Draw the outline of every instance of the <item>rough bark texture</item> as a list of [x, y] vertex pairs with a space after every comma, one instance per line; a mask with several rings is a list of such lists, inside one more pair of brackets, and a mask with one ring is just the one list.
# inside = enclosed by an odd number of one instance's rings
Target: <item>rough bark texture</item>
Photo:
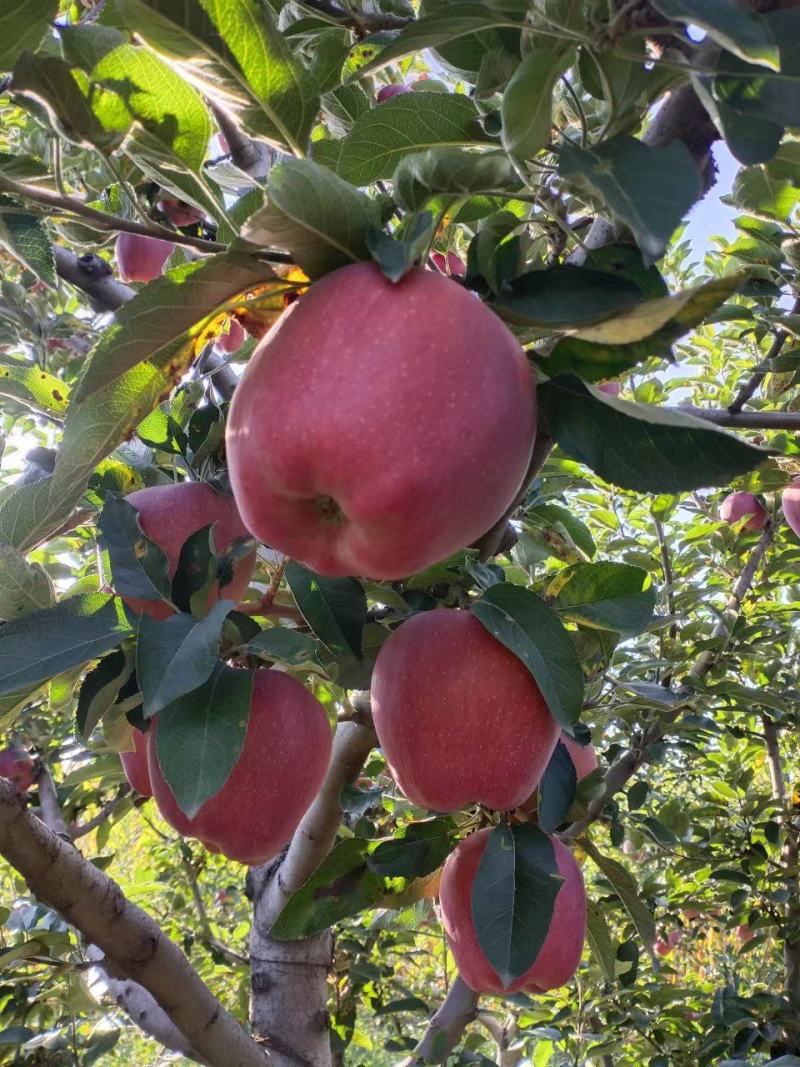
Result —
[[284, 856], [279, 861], [250, 871], [249, 888], [255, 906], [250, 948], [251, 972], [251, 1019], [254, 1031], [270, 1052], [274, 1067], [328, 1067], [332, 1064], [328, 1010], [328, 974], [332, 964], [333, 940], [329, 931], [301, 941], [274, 941], [268, 933], [290, 895], [300, 888], [332, 848], [342, 816], [339, 797], [343, 787], [355, 779], [376, 740], [364, 696], [354, 698], [357, 721], [342, 722], [337, 729], [329, 770], [320, 792], [302, 820]]
[[215, 1067], [265, 1067], [264, 1053], [206, 987], [177, 946], [166, 937], [151, 917], [126, 899], [118, 885], [86, 859], [73, 846], [35, 817], [27, 808], [11, 783], [0, 779], [0, 854], [22, 875], [33, 894], [52, 907], [104, 953], [111, 966], [145, 988], [199, 1055]]

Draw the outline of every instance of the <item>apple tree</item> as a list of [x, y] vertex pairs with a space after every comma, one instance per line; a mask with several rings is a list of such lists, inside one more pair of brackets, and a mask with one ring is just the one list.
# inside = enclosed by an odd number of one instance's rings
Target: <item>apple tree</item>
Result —
[[[455, 1064], [800, 1066], [800, 751], [795, 620], [800, 602], [800, 228], [800, 8], [791, 0], [363, 0], [25, 0], [0, 10], [0, 722], [0, 1062], [49, 1066], [194, 1061], [218, 1067]], [[695, 222], [716, 223], [731, 208], [736, 235], [701, 244]]]

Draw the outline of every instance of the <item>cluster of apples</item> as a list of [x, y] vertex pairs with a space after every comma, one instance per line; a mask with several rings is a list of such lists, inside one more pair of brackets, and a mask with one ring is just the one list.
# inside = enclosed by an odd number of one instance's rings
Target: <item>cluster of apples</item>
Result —
[[[732, 525], [743, 520], [743, 529], [750, 531], [761, 531], [766, 527], [769, 520], [769, 513], [760, 499], [753, 493], [738, 491], [728, 495], [720, 506], [720, 519]], [[782, 490], [781, 505], [785, 520], [794, 533], [800, 537], [800, 478], [796, 478]]]

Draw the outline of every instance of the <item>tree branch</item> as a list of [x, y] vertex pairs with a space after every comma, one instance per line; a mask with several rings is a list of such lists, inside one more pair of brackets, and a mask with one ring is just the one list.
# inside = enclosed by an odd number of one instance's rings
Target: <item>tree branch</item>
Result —
[[232, 163], [245, 174], [257, 179], [263, 179], [268, 173], [274, 163], [283, 158], [288, 158], [281, 151], [264, 142], [255, 140], [246, 135], [238, 125], [232, 115], [217, 103], [208, 100], [209, 107], [214, 116], [220, 131], [227, 142]]
[[478, 994], [468, 987], [459, 976], [453, 983], [446, 997], [431, 1020], [425, 1033], [411, 1057], [404, 1062], [404, 1067], [409, 1067], [421, 1063], [444, 1063], [459, 1041], [466, 1026], [477, 1017]]
[[675, 410], [713, 423], [720, 426], [737, 429], [785, 430], [800, 431], [800, 412], [753, 411], [732, 413], [728, 408], [719, 409], [703, 408], [687, 405], [681, 405], [673, 408], [666, 406], [665, 410]]
[[94, 310], [110, 312], [115, 311], [136, 295], [136, 290], [116, 279], [109, 264], [99, 256], [92, 254], [80, 256], [55, 243], [53, 249], [57, 273], [61, 278], [85, 292], [90, 299]]
[[345, 9], [330, 0], [297, 0], [299, 6], [316, 14], [327, 21], [339, 25], [351, 27], [359, 33], [368, 33], [384, 30], [401, 29], [415, 21], [413, 17], [399, 16], [390, 14], [357, 12]]
[[[734, 415], [740, 412], [744, 406], [753, 396], [771, 368], [771, 363], [779, 354], [789, 335], [786, 331], [778, 330], [775, 334], [769, 350], [765, 357], [758, 365], [748, 380], [741, 386], [732, 403], [728, 406], [728, 411]], [[789, 314], [797, 314], [800, 310], [800, 296], [794, 303]]]
[[57, 795], [53, 779], [46, 764], [41, 762], [36, 775], [41, 813], [41, 818], [45, 825], [56, 834], [63, 838], [70, 838]]
[[105, 804], [96, 815], [82, 824], [77, 824], [71, 827], [70, 834], [73, 841], [91, 832], [107, 821], [124, 798], [131, 793], [130, 786], [122, 785], [115, 796]]
[[189, 1042], [214, 1067], [266, 1067], [264, 1053], [206, 987], [177, 946], [165, 937], [153, 919], [126, 899], [118, 885], [28, 811], [11, 782], [0, 782], [0, 854], [20, 873], [34, 894], [61, 913], [87, 940], [102, 949], [111, 964], [147, 990]]

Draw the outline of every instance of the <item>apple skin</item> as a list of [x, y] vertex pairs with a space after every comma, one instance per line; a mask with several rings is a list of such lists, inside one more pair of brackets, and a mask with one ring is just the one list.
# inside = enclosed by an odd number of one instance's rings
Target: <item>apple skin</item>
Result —
[[560, 732], [531, 674], [519, 658], [498, 642], [469, 611], [438, 609], [415, 614], [390, 635], [379, 651], [372, 676], [371, 699], [373, 719], [379, 742], [395, 780], [407, 798], [417, 805], [447, 813], [478, 802], [494, 810], [511, 810], [520, 806], [536, 787], [552, 755]]
[[437, 251], [430, 253], [430, 260], [432, 264], [439, 273], [453, 277], [465, 277], [467, 272], [466, 266], [463, 260], [454, 252], [450, 251], [446, 255]]
[[475, 541], [497, 521], [516, 494], [527, 470], [536, 429], [535, 396], [529, 366], [520, 345], [497, 316], [458, 284], [433, 271], [416, 268], [394, 285], [372, 264], [358, 262], [328, 274], [291, 305], [256, 348], [233, 398], [227, 426], [227, 456], [232, 486], [244, 522], [257, 538], [327, 576], [357, 575], [391, 581], [416, 573]]
[[243, 345], [247, 335], [244, 329], [237, 319], [232, 317], [229, 320], [228, 332], [220, 335], [215, 342], [215, 347], [220, 351], [226, 354], [231, 354], [237, 352]]
[[149, 797], [153, 795], [148, 766], [148, 739], [149, 731], [146, 733], [134, 727], [133, 732], [134, 750], [119, 753], [126, 779], [133, 790], [142, 796]]
[[176, 198], [164, 198], [157, 205], [175, 227], [184, 227], [195, 224], [203, 220], [206, 215], [201, 210]]
[[789, 526], [796, 535], [800, 537], [800, 478], [797, 478], [784, 488], [782, 495], [782, 507], [784, 518]]
[[735, 931], [737, 939], [743, 943], [747, 943], [756, 937], [756, 933], [746, 924], [738, 925]]
[[[169, 578], [174, 578], [183, 545], [191, 535], [210, 523], [214, 523], [215, 550], [218, 554], [226, 551], [235, 540], [249, 536], [236, 508], [233, 498], [226, 494], [217, 493], [206, 483], [184, 482], [142, 489], [129, 494], [125, 499], [139, 511], [141, 528], [147, 537], [159, 546], [167, 557]], [[248, 587], [257, 557], [254, 550], [236, 563], [232, 582], [220, 591], [216, 585], [210, 592], [209, 603], [213, 604], [220, 596], [239, 602]], [[166, 603], [123, 596], [124, 601], [134, 612], [162, 620], [175, 613]]]
[[600, 391], [614, 397], [618, 397], [620, 393], [621, 387], [620, 382], [612, 380], [600, 383], [596, 386]]
[[10, 746], [0, 750], [0, 777], [6, 778], [12, 781], [19, 793], [26, 792], [35, 784], [35, 767], [34, 760], [22, 749], [16, 746]]
[[393, 97], [411, 92], [412, 90], [410, 85], [402, 84], [390, 84], [380, 87], [376, 94], [376, 101], [379, 104]]
[[599, 766], [597, 754], [592, 744], [581, 745], [563, 731], [559, 740], [564, 744], [575, 767], [577, 783], [581, 781], [592, 773]]
[[749, 514], [750, 518], [744, 525], [744, 529], [754, 531], [763, 530], [767, 524], [769, 517], [765, 508], [754, 494], [745, 492], [735, 492], [730, 494], [725, 498], [720, 506], [720, 517], [723, 522], [733, 525]]
[[506, 989], [480, 947], [472, 918], [471, 893], [477, 870], [491, 830], [487, 827], [472, 834], [460, 842], [445, 863], [440, 888], [440, 913], [447, 940], [462, 979], [476, 993], [507, 996], [520, 991], [536, 993], [558, 988], [571, 980], [580, 962], [585, 937], [586, 919], [586, 897], [582, 873], [570, 850], [556, 838], [552, 838], [558, 871], [564, 879], [557, 896], [548, 934], [533, 965]]
[[119, 277], [125, 282], [148, 282], [161, 275], [165, 264], [176, 246], [171, 242], [131, 233], [120, 233], [117, 238], [115, 248], [115, 255]]
[[654, 943], [653, 947], [656, 955], [663, 958], [671, 954], [673, 950], [674, 946], [664, 939], [659, 938]]
[[323, 706], [294, 678], [279, 670], [263, 669], [255, 673], [250, 715], [242, 752], [222, 790], [208, 800], [191, 820], [180, 809], [163, 776], [157, 757], [158, 716], [154, 717], [151, 728], [152, 738], [148, 749], [150, 778], [156, 803], [162, 816], [180, 835], [199, 839], [207, 848], [250, 866], [271, 860], [290, 839], [302, 817], [320, 789], [328, 767], [332, 748], [331, 731]]

